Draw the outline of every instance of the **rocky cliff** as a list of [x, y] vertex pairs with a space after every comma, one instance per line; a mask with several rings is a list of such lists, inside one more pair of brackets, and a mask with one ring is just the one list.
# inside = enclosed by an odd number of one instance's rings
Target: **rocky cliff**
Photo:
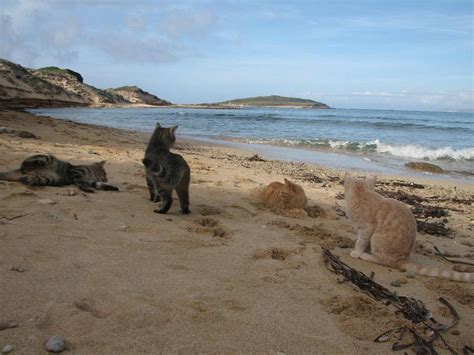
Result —
[[85, 83], [81, 74], [69, 69], [63, 69], [56, 67], [48, 67], [37, 69], [29, 69], [0, 58], [0, 106], [13, 107], [45, 107], [82, 106], [107, 106], [136, 104], [159, 105], [172, 105], [167, 101], [163, 100], [135, 86], [128, 86], [115, 89], [102, 90]]
[[143, 104], [154, 105], [158, 106], [171, 105], [171, 102], [161, 99], [156, 96], [145, 91], [136, 86], [123, 86], [123, 87], [107, 89], [107, 92], [113, 95], [118, 95], [124, 98], [129, 102], [137, 104]]
[[35, 75], [25, 68], [17, 64], [1, 59], [0, 60], [0, 103], [4, 106], [22, 107], [23, 106], [33, 107], [44, 106], [86, 106], [88, 103], [86, 99], [75, 93], [69, 91], [60, 86], [51, 83]]

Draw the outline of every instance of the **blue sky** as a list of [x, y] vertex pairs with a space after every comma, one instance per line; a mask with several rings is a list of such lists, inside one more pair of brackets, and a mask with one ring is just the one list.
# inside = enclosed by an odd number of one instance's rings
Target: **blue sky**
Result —
[[473, 2], [461, 0], [406, 0], [390, 1], [378, 0], [338, 1], [200, 1], [122, 0], [0, 0], [0, 57], [31, 67], [56, 66], [69, 68], [80, 72], [88, 83], [101, 88], [135, 84], [165, 99], [178, 103], [213, 102], [236, 98], [273, 94], [309, 98], [324, 102], [334, 107], [474, 111], [473, 71]]

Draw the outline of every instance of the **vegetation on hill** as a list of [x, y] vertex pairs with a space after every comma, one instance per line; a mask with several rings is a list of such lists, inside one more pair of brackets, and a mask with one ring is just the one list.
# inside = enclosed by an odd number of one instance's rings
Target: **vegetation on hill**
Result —
[[78, 81], [82, 83], [83, 81], [83, 77], [78, 73], [69, 69], [62, 69], [54, 66], [50, 66], [48, 67], [47, 67], [36, 69], [36, 71], [46, 73], [57, 74], [62, 75], [60, 74], [66, 75], [68, 74], [74, 76]]
[[313, 100], [280, 96], [276, 95], [270, 96], [262, 96], [246, 98], [225, 101], [218, 104], [225, 105], [252, 106], [283, 106], [300, 107], [323, 108], [331, 108], [327, 105]]

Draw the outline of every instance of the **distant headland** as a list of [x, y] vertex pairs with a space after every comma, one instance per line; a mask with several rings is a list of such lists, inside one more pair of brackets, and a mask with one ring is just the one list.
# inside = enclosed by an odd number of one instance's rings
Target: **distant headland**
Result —
[[81, 74], [69, 69], [64, 69], [52, 66], [36, 69], [27, 68], [20, 65], [0, 58], [0, 107], [9, 108], [67, 107], [83, 106], [88, 107], [175, 107], [213, 109], [235, 109], [249, 107], [307, 108], [316, 109], [329, 109], [330, 107], [323, 103], [307, 99], [286, 97], [274, 95], [270, 96], [260, 96], [213, 103], [193, 104], [174, 104], [157, 96], [145, 91], [134, 85], [115, 88], [101, 89], [85, 83]]

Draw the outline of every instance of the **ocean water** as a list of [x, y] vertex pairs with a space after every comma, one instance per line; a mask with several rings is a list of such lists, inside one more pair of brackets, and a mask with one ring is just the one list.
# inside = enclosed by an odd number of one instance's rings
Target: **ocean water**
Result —
[[[140, 108], [65, 108], [63, 109], [35, 109], [30, 112], [83, 122], [141, 131], [152, 131], [157, 121], [164, 126], [179, 125], [178, 133], [184, 136], [207, 140], [215, 140], [236, 145], [249, 145], [265, 155], [265, 151], [275, 159], [275, 151], [287, 158], [316, 163], [323, 155], [334, 157], [324, 164], [340, 167], [357, 168], [360, 161], [360, 168], [378, 171], [406, 172], [403, 166], [406, 161], [426, 161], [439, 165], [448, 170], [450, 175], [471, 180], [474, 173], [474, 113], [431, 112], [413, 111], [346, 109], [319, 110], [315, 109], [263, 108], [228, 109]], [[310, 160], [308, 151], [313, 151], [317, 161]]]

